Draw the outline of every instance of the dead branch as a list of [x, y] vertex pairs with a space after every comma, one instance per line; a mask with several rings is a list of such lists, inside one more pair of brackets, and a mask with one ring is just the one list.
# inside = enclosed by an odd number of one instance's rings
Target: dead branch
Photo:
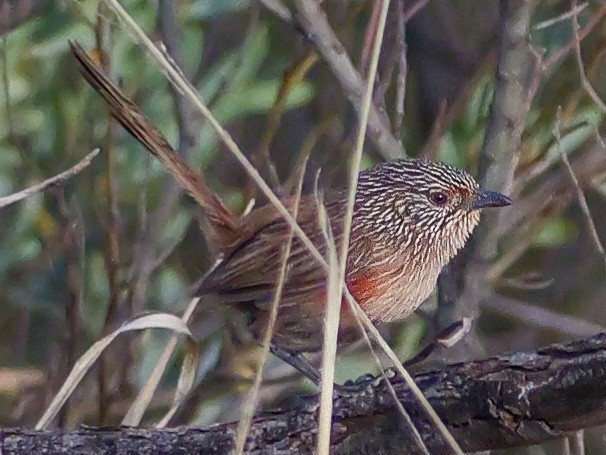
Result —
[[[474, 451], [533, 445], [606, 422], [606, 333], [584, 340], [547, 346], [534, 352], [502, 355], [479, 361], [449, 365], [443, 369], [416, 373], [415, 380], [459, 443], [465, 451]], [[70, 431], [35, 431], [27, 429], [4, 429], [0, 435], [0, 452], [15, 455], [34, 453], [60, 454], [71, 453], [77, 447], [80, 454], [105, 453], [135, 454], [142, 453], [196, 453], [206, 455], [228, 454], [233, 448], [237, 422], [200, 429], [183, 427], [159, 430], [140, 428], [81, 428]], [[403, 424], [387, 386], [383, 381], [359, 382], [359, 394], [335, 397], [331, 451], [335, 454], [419, 454], [409, 427]], [[302, 397], [294, 408], [261, 413], [254, 419], [246, 446], [246, 454], [310, 454], [314, 451], [318, 411], [318, 396]], [[449, 449], [419, 407], [401, 378], [392, 378], [391, 382], [401, 403], [406, 407], [430, 452], [435, 455], [448, 453]]]
[[31, 196], [38, 193], [45, 191], [55, 186], [63, 184], [71, 178], [81, 172], [89, 166], [93, 158], [99, 153], [99, 149], [95, 149], [87, 155], [75, 165], [69, 169], [61, 173], [38, 184], [34, 185], [16, 193], [0, 198], [0, 208], [4, 207]]
[[[532, 51], [529, 39], [531, 20], [538, 1], [501, 0], [499, 33], [498, 60], [495, 77], [494, 93], [479, 163], [479, 176], [482, 186], [499, 189], [508, 195], [513, 187], [514, 174], [521, 152], [522, 134], [534, 95], [532, 82], [539, 63]], [[506, 210], [502, 213], [486, 213], [467, 251], [449, 266], [449, 273], [442, 275], [440, 282], [441, 292], [437, 319], [441, 325], [445, 326], [464, 317], [474, 318], [478, 316], [480, 303], [487, 293], [486, 265], [496, 257], [499, 239], [496, 234], [499, 223], [519, 208]], [[466, 340], [468, 344], [453, 348], [455, 355], [474, 350], [479, 351], [479, 342], [473, 330]], [[465, 273], [465, 269], [475, 269], [470, 273]]]
[[[308, 38], [314, 45], [330, 68], [354, 108], [359, 115], [361, 108], [365, 85], [363, 78], [353, 65], [343, 45], [333, 31], [319, 3], [313, 0], [297, 0], [293, 5], [296, 11], [295, 16], [297, 22]], [[368, 123], [368, 135], [379, 152], [386, 159], [401, 158], [404, 152], [400, 143], [393, 135], [390, 129], [390, 124], [385, 114], [379, 111], [376, 106], [371, 105]]]

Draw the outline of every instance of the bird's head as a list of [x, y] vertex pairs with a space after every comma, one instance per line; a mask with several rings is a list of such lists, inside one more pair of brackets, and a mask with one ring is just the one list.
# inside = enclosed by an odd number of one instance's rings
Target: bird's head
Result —
[[511, 204], [511, 199], [497, 192], [481, 190], [473, 177], [463, 170], [442, 163], [423, 160], [399, 160], [384, 163], [373, 169], [366, 171], [360, 176], [359, 193], [370, 195], [360, 200], [358, 206], [361, 212], [372, 219], [376, 226], [383, 226], [387, 235], [398, 238], [404, 247], [413, 246], [414, 250], [435, 251], [440, 257], [440, 262], [448, 261], [465, 243], [479, 222], [481, 210], [490, 207], [503, 207]]

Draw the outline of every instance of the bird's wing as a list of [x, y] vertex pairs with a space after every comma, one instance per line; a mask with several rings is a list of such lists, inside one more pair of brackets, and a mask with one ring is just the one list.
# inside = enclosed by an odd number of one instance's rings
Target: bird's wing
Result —
[[[225, 254], [222, 262], [208, 275], [199, 289], [198, 295], [217, 294], [223, 302], [240, 303], [253, 301], [257, 305], [263, 306], [271, 301], [277, 282], [283, 252], [288, 240], [290, 230], [288, 224], [274, 207], [268, 206], [251, 212], [251, 216], [243, 218], [241, 229], [243, 234], [240, 241], [232, 246]], [[287, 284], [284, 294], [303, 293], [323, 285], [325, 274], [323, 269], [309, 253], [307, 249], [297, 237], [293, 236], [290, 254], [287, 265]], [[302, 229], [323, 255], [325, 248], [325, 240], [319, 226], [315, 201], [309, 196], [303, 196], [298, 212], [297, 220]], [[285, 205], [292, 205], [290, 201]]]

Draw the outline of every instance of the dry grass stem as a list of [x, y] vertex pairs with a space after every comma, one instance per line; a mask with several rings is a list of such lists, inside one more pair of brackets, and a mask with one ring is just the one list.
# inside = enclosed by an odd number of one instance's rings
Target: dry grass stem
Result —
[[[273, 334], [283, 289], [285, 283], [287, 272], [287, 266], [292, 244], [294, 230], [290, 229], [288, 235], [287, 241], [284, 247], [281, 257], [281, 262], [273, 300], [271, 306], [269, 319], [262, 343], [262, 350], [259, 358], [258, 367], [252, 387], [249, 392], [241, 412], [236, 435], [235, 446], [235, 455], [242, 455], [244, 452], [246, 441], [254, 414], [258, 401], [258, 396], [262, 383], [264, 368], [268, 358]], [[302, 191], [304, 172], [307, 160], [304, 160], [300, 168], [297, 169], [299, 174], [299, 181], [295, 196], [293, 211], [293, 218], [297, 219], [300, 200]]]
[[[135, 426], [139, 424], [155, 393], [179, 340], [179, 335], [173, 335], [170, 339], [163, 351], [150, 376], [142, 388], [137, 395], [122, 421], [122, 425]], [[184, 324], [187, 324], [201, 298], [193, 298], [190, 302], [185, 312], [181, 318]], [[166, 425], [170, 418], [176, 411], [176, 406], [173, 406], [174, 410], [172, 409], [162, 418], [156, 426], [161, 428]]]
[[180, 71], [176, 70], [173, 64], [167, 61], [163, 53], [145, 34], [138, 25], [122, 7], [117, 0], [104, 0], [139, 44], [141, 44], [155, 60], [168, 77], [172, 84], [186, 96], [209, 123], [222, 141], [258, 186], [264, 194], [288, 223], [296, 235], [310, 252], [311, 256], [326, 268], [326, 263], [320, 253], [293, 218], [290, 213], [241, 151], [231, 136], [219, 123], [190, 84], [183, 77]]
[[342, 281], [340, 277], [339, 261], [329, 219], [323, 204], [319, 206], [319, 222], [326, 240], [329, 269], [327, 278], [326, 301], [326, 310], [324, 323], [321, 380], [320, 407], [318, 421], [318, 434], [317, 451], [318, 455], [330, 455], [330, 438], [332, 431], [333, 395], [334, 373], [335, 369], [340, 310], [342, 297]]
[[86, 351], [75, 364], [64, 383], [47, 409], [36, 425], [35, 430], [42, 430], [47, 428], [85, 375], [92, 367], [95, 362], [105, 350], [120, 334], [154, 328], [167, 329], [188, 337], [188, 348], [186, 352], [186, 358], [187, 370], [182, 370], [179, 381], [180, 389], [176, 392], [175, 400], [182, 398], [183, 391], [190, 388], [193, 382], [197, 361], [197, 351], [194, 339], [186, 324], [178, 317], [168, 314], [149, 314], [137, 318], [125, 324], [97, 342]]
[[[335, 269], [337, 263], [333, 260], [329, 260], [328, 286], [322, 357], [322, 387], [320, 407], [318, 444], [318, 454], [323, 455], [328, 455], [330, 447], [333, 385], [340, 311], [345, 284], [347, 261], [358, 180], [369, 115], [372, 101], [372, 96], [390, 1], [382, 0], [381, 8], [374, 40], [368, 77], [360, 111], [358, 132], [350, 170], [347, 206], [344, 223], [341, 247], [338, 258], [338, 274], [335, 281]], [[333, 242], [327, 241], [330, 248]], [[329, 248], [329, 253], [336, 253]]]
[[372, 322], [362, 310], [351, 294], [346, 289], [346, 295], [348, 303], [352, 308], [357, 317], [363, 324], [366, 330], [370, 333], [393, 364], [398, 373], [402, 376], [416, 398], [420, 403], [431, 420], [435, 425], [455, 454], [460, 455], [464, 455], [464, 453], [452, 435], [448, 430], [419, 388], [410, 374], [404, 367], [397, 356], [380, 334]]
[[570, 446], [572, 455], [586, 455], [584, 436], [585, 430], [579, 430], [569, 437], [570, 442]]

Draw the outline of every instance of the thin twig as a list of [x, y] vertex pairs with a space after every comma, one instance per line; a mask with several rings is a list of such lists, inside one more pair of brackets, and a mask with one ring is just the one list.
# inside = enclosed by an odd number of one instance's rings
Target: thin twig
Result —
[[405, 12], [404, 17], [404, 22], [408, 22], [415, 14], [423, 8], [429, 3], [429, 0], [420, 0], [416, 2]]
[[[61, 368], [64, 368], [63, 378], [67, 377], [69, 369], [73, 367], [78, 358], [81, 335], [82, 321], [82, 307], [84, 296], [84, 283], [83, 279], [85, 256], [85, 232], [81, 212], [75, 203], [71, 204], [66, 201], [64, 191], [59, 189], [53, 192], [63, 218], [62, 223], [62, 228], [59, 233], [60, 241], [63, 247], [66, 259], [65, 271], [67, 280], [68, 296], [65, 307], [66, 336], [64, 340], [63, 360]], [[68, 400], [58, 416], [61, 427], [69, 421], [71, 400]]]
[[501, 296], [495, 295], [483, 302], [483, 307], [514, 318], [525, 324], [548, 329], [556, 330], [562, 333], [568, 334], [579, 337], [586, 337], [595, 335], [597, 333], [606, 332], [605, 326], [571, 316], [558, 313], [542, 307]]
[[314, 50], [296, 62], [286, 71], [283, 78], [274, 103], [269, 111], [267, 115], [267, 125], [258, 145], [253, 155], [255, 164], [260, 168], [264, 169], [271, 186], [277, 191], [280, 187], [280, 183], [276, 168], [270, 156], [270, 148], [276, 133], [278, 131], [290, 92], [299, 84], [300, 84], [308, 73], [315, 65], [318, 59], [318, 55]]
[[40, 15], [48, 5], [52, 3], [50, 0], [31, 0], [27, 1], [17, 0], [2, 0], [0, 3], [0, 35], [3, 36], [20, 25]]
[[93, 158], [99, 153], [99, 149], [95, 149], [87, 155], [79, 162], [71, 168], [61, 173], [38, 184], [32, 186], [14, 194], [0, 198], [0, 208], [5, 207], [9, 205], [55, 186], [61, 185], [71, 178], [79, 173], [89, 166]]
[[563, 162], [568, 172], [570, 178], [575, 188], [578, 202], [585, 219], [591, 237], [606, 267], [606, 252], [600, 239], [584, 193], [577, 177], [569, 161], [566, 153], [562, 150], [561, 143], [560, 123], [561, 121], [561, 109], [558, 108], [556, 123], [554, 129], [554, 133], [560, 154]]
[[[297, 0], [293, 3], [296, 10], [296, 19], [300, 26], [305, 30], [307, 38], [312, 41], [339, 82], [344, 92], [359, 116], [362, 105], [362, 99], [365, 87], [363, 78], [353, 65], [344, 47], [337, 37], [330, 25], [319, 3], [315, 0]], [[371, 105], [368, 122], [368, 132], [369, 136], [381, 155], [386, 159], [402, 158], [405, 154], [400, 143], [391, 132], [389, 122], [385, 115], [381, 114], [374, 105]]]
[[[566, 170], [561, 167], [552, 170], [549, 174], [545, 175], [533, 191], [523, 197], [516, 200], [516, 209], [495, 228], [497, 236], [502, 237], [513, 232], [523, 233], [531, 230], [545, 211], [549, 209], [551, 217], [562, 211], [573, 198], [574, 189], [566, 183]], [[569, 157], [576, 176], [584, 184], [589, 183], [594, 176], [606, 173], [606, 160], [604, 160], [604, 149], [600, 144], [586, 149], [582, 149]]]
[[359, 70], [363, 78], [367, 73], [369, 61], [372, 55], [373, 46], [376, 41], [377, 28], [382, 6], [381, 1], [377, 2], [373, 2], [371, 16], [364, 34], [364, 41], [362, 47], [360, 59]]
[[[110, 327], [117, 322], [119, 309], [119, 279], [118, 275], [120, 251], [119, 242], [119, 214], [116, 181], [116, 168], [115, 151], [113, 146], [114, 136], [114, 123], [107, 109], [106, 123], [107, 127], [105, 139], [105, 187], [108, 204], [107, 211], [106, 234], [105, 263], [108, 277], [109, 293], [109, 301], [101, 334], [109, 333]], [[110, 358], [105, 354], [100, 357], [97, 371], [98, 385], [98, 424], [103, 426], [107, 417], [110, 402], [107, 392], [108, 372], [113, 369], [108, 365]], [[96, 44], [104, 71], [109, 74], [111, 73], [110, 59], [106, 51], [109, 47], [109, 43], [111, 30], [104, 14], [104, 6], [101, 2], [98, 6], [97, 22], [95, 28]], [[121, 366], [120, 373], [120, 384], [127, 384], [130, 371], [128, 340], [120, 340], [122, 348], [118, 350], [120, 358], [117, 364]], [[121, 387], [123, 391], [128, 387]]]
[[1, 42], [2, 70], [2, 86], [4, 98], [7, 136], [11, 139], [14, 135], [14, 129], [13, 114], [9, 77], [9, 68], [10, 66], [8, 62], [8, 40], [5, 35], [1, 37]]
[[[541, 75], [543, 74], [561, 60], [569, 55], [575, 49], [577, 41], [583, 41], [594, 28], [599, 24], [600, 24], [604, 16], [606, 16], [606, 3], [603, 3], [597, 11], [593, 12], [590, 19], [585, 27], [578, 32], [578, 37], [574, 37], [568, 44], [552, 54], [549, 58], [542, 63]], [[575, 14], [574, 9], [573, 11], [573, 17]]]
[[588, 6], [588, 1], [578, 6], [572, 8], [573, 9], [555, 17], [544, 21], [539, 23], [532, 27], [532, 30], [535, 31], [541, 30], [547, 28], [564, 21], [581, 12]]
[[572, 0], [573, 10], [572, 9], [573, 38], [576, 60], [582, 85], [585, 91], [599, 108], [606, 114], [606, 105], [597, 93], [587, 77], [584, 66], [581, 53], [581, 41], [579, 31], [580, 27], [578, 21], [578, 14], [579, 10], [577, 6], [577, 0]]
[[274, 13], [283, 20], [287, 22], [292, 22], [292, 14], [288, 8], [279, 0], [259, 0], [265, 7]]
[[401, 140], [404, 115], [404, 105], [406, 90], [406, 82], [408, 69], [407, 58], [406, 29], [406, 20], [403, 1], [397, 1], [397, 20], [396, 47], [398, 66], [398, 70], [396, 79], [395, 117], [392, 123], [395, 136]]
[[[340, 127], [340, 124], [334, 115], [326, 118], [318, 125], [313, 127], [303, 140], [297, 160], [292, 168], [295, 170], [299, 169], [308, 159], [319, 139], [323, 136], [332, 133]], [[283, 184], [283, 190], [285, 194], [292, 194], [294, 188], [296, 184], [297, 173], [293, 172], [285, 181]]]

